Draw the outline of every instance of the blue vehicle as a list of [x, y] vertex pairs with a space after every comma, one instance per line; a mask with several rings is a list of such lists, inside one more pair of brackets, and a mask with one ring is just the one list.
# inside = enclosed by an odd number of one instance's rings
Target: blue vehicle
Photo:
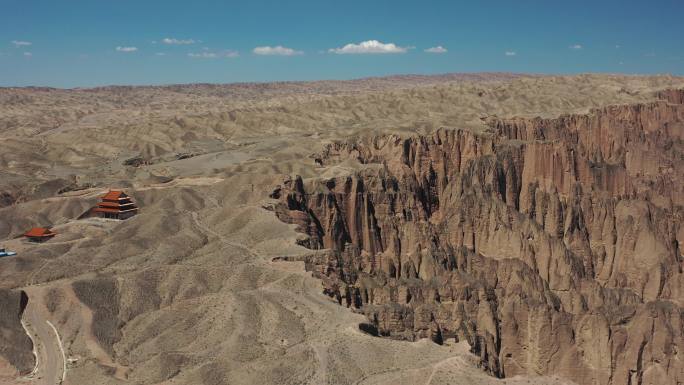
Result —
[[16, 252], [10, 251], [5, 250], [7, 249], [1, 248], [0, 249], [0, 257], [16, 256]]

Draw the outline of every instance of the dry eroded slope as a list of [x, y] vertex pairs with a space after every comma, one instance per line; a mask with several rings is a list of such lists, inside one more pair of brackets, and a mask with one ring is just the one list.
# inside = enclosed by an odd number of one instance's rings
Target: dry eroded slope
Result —
[[[73, 362], [68, 370], [66, 383], [206, 383], [365, 383], [500, 383], [476, 366], [483, 363], [495, 374], [553, 374], [553, 349], [523, 359], [522, 327], [536, 327], [516, 318], [515, 328], [499, 333], [520, 338], [497, 347], [498, 325], [498, 308], [468, 304], [463, 320], [490, 309], [466, 327], [472, 338], [459, 338], [488, 351], [487, 357], [471, 355], [463, 342], [456, 344], [436, 317], [444, 346], [424, 340], [415, 343], [373, 337], [358, 330], [367, 317], [352, 312], [322, 294], [321, 281], [306, 273], [302, 264], [270, 261], [275, 256], [308, 254], [303, 237], [265, 208], [277, 203], [268, 196], [286, 178], [301, 174], [312, 185], [358, 173], [377, 173], [377, 165], [362, 165], [400, 154], [381, 154], [371, 160], [339, 153], [315, 159], [328, 143], [339, 140], [352, 142], [337, 145], [341, 150], [381, 135], [425, 135], [426, 146], [439, 126], [453, 127], [474, 143], [495, 133], [502, 143], [485, 145], [490, 156], [461, 158], [457, 167], [435, 173], [450, 179], [431, 190], [419, 178], [417, 184], [438, 206], [411, 215], [424, 215], [424, 232], [431, 232], [428, 216], [448, 204], [453, 208], [439, 215], [446, 225], [446, 244], [467, 246], [451, 253], [491, 277], [508, 270], [506, 291], [534, 297], [550, 306], [549, 314], [599, 312], [592, 302], [581, 304], [583, 290], [621, 294], [617, 297], [641, 310], [656, 299], [681, 315], [675, 267], [671, 243], [657, 249], [657, 263], [643, 269], [632, 265], [653, 260], [651, 248], [611, 253], [608, 241], [603, 247], [620, 269], [605, 269], [592, 258], [600, 253], [590, 221], [571, 210], [586, 210], [581, 195], [576, 205], [562, 202], [574, 193], [572, 183], [558, 176], [551, 160], [557, 154], [561, 168], [568, 150], [555, 148], [564, 127], [546, 132], [547, 123], [516, 123], [500, 118], [541, 116], [549, 118], [613, 104], [652, 103], [656, 90], [684, 87], [682, 79], [667, 77], [582, 76], [529, 78], [500, 75], [475, 78], [397, 79], [388, 83], [328, 83], [239, 87], [233, 86], [184, 86], [73, 90], [1, 89], [0, 142], [5, 150], [0, 155], [0, 240], [20, 256], [0, 260], [2, 288], [26, 291], [45, 303], [44, 313], [57, 327]], [[654, 155], [619, 156], [609, 148], [588, 149], [608, 163], [626, 168], [626, 177], [610, 169], [576, 170], [574, 177], [606, 173], [604, 189], [634, 187], [639, 193], [608, 205], [631, 219], [627, 230], [651, 223], [679, 234], [680, 218], [654, 220], [652, 206], [675, 215], [682, 202], [666, 194], [677, 189], [660, 176], [662, 160], [678, 155], [682, 126], [669, 126], [679, 137], [674, 146]], [[107, 187], [125, 187], [142, 207], [141, 214], [123, 223], [94, 219], [76, 220]], [[562, 281], [529, 267], [531, 249], [538, 264], [558, 261], [556, 252], [566, 255], [568, 282], [591, 282], [592, 287], [564, 287]], [[481, 189], [492, 221], [478, 221], [467, 204], [450, 180], [462, 180], [464, 188]], [[30, 245], [15, 237], [32, 225], [54, 225], [59, 235], [46, 244]], [[584, 360], [598, 365], [588, 372], [600, 383], [622, 383], [624, 377], [604, 378], [605, 355], [588, 349]], [[33, 363], [7, 350], [0, 350], [5, 360], [23, 371]], [[429, 175], [425, 152], [413, 156], [417, 175]], [[495, 284], [482, 277], [487, 304], [500, 295]], [[568, 322], [567, 335], [580, 335], [602, 321], [585, 322], [587, 329]], [[417, 280], [430, 281], [439, 274], [437, 266], [428, 273], [415, 266]], [[658, 264], [669, 267], [657, 282], [651, 272]], [[430, 337], [430, 329], [405, 328], [407, 332]], [[519, 164], [528, 157], [539, 166], [531, 171]], [[396, 275], [403, 270], [385, 262], [381, 268]], [[537, 182], [538, 190], [520, 189], [523, 182]], [[383, 246], [363, 249], [370, 254], [387, 252]], [[358, 244], [358, 236], [332, 238]], [[499, 174], [497, 161], [512, 164]], [[644, 364], [634, 372], [646, 380]], [[13, 375], [10, 365], [0, 365], [8, 377]], [[646, 339], [646, 349], [663, 345]], [[406, 228], [398, 237], [420, 233]], [[536, 237], [534, 243], [518, 237], [522, 234]], [[506, 172], [517, 167], [521, 173], [509, 177]], [[650, 351], [650, 363], [663, 358]], [[543, 238], [553, 249], [535, 244]], [[378, 322], [389, 313], [379, 308]], [[645, 280], [629, 269], [643, 270]], [[540, 383], [563, 382], [545, 377]], [[517, 369], [506, 360], [519, 360]], [[435, 298], [424, 291], [425, 302]], [[678, 378], [666, 370], [665, 378]]]

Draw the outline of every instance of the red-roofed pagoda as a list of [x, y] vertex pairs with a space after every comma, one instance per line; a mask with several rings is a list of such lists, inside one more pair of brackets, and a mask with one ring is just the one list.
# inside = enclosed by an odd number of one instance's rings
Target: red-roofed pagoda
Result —
[[101, 198], [101, 201], [94, 210], [95, 213], [98, 213], [104, 218], [118, 219], [123, 220], [137, 214], [138, 208], [128, 195], [122, 191], [118, 190], [111, 190]]
[[33, 228], [23, 234], [29, 241], [34, 242], [43, 242], [55, 236], [57, 234], [48, 228], [36, 227], [38, 228]]

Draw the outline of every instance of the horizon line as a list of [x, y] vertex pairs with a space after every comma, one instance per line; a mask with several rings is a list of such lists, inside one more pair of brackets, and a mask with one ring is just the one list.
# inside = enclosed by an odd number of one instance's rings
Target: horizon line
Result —
[[[631, 73], [609, 72], [548, 73], [532, 72], [516, 72], [496, 71], [466, 72], [450, 72], [429, 74], [411, 73], [400, 73], [384, 75], [347, 78], [326, 78], [311, 80], [279, 80], [220, 82], [186, 82], [176, 83], [122, 84], [105, 84], [89, 86], [62, 87], [37, 85], [11, 86], [0, 85], [0, 90], [17, 89], [38, 89], [72, 91], [92, 90], [108, 88], [129, 88], [134, 87], [141, 88], [191, 86], [237, 86], [279, 84], [309, 84], [329, 82], [349, 83], [372, 80], [390, 80], [397, 78], [413, 77], [418, 78], [435, 78], [451, 76], [501, 76], [513, 78], [534, 77], [555, 77], [588, 76], [592, 75], [607, 76], [646, 77], [663, 77], [684, 78], [684, 74], [662, 73]], [[466, 81], [471, 79], [461, 79]]]

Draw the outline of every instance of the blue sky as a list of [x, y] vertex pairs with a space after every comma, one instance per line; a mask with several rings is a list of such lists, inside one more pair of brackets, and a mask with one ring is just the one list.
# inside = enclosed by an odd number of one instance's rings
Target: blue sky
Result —
[[218, 83], [252, 81], [342, 79], [395, 74], [497, 71], [543, 73], [609, 72], [614, 73], [668, 73], [684, 75], [684, 0], [620, 1], [491, 0], [487, 1], [338, 1], [215, 1], [0, 0], [0, 86], [23, 86], [27, 85], [69, 87], [115, 84], [159, 84], [201, 82]]

